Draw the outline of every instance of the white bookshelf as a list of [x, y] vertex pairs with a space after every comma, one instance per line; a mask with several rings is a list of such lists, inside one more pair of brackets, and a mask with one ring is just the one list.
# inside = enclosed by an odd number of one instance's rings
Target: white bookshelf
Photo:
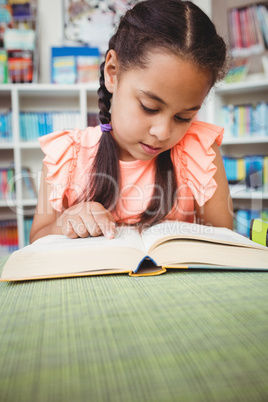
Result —
[[10, 219], [14, 218], [17, 220], [19, 239], [19, 247], [25, 246], [24, 231], [24, 216], [33, 216], [37, 200], [27, 198], [23, 182], [20, 178], [23, 166], [30, 168], [37, 187], [38, 189], [41, 174], [42, 160], [44, 156], [40, 148], [38, 141], [21, 141], [20, 137], [19, 122], [19, 111], [38, 111], [42, 112], [57, 111], [79, 111], [81, 116], [80, 121], [79, 128], [84, 129], [87, 125], [87, 112], [98, 112], [97, 101], [97, 95], [98, 83], [92, 84], [64, 85], [42, 84], [8, 84], [0, 85], [0, 109], [11, 109], [12, 113], [12, 142], [0, 142], [0, 167], [7, 167], [14, 163], [16, 188], [16, 198], [13, 200], [0, 200], [0, 220]]
[[[223, 105], [235, 105], [256, 104], [262, 101], [268, 102], [268, 77], [264, 74], [261, 60], [263, 53], [248, 56], [250, 66], [249, 73], [244, 81], [233, 83], [232, 84], [223, 82], [219, 83], [213, 90], [206, 103], [205, 112], [203, 112], [205, 120], [217, 125], [223, 125], [221, 117], [221, 109]], [[226, 130], [221, 149], [222, 154], [239, 158], [243, 158], [247, 155], [268, 155], [268, 135], [264, 136], [255, 135], [244, 137], [233, 137]], [[231, 193], [235, 209], [241, 209], [262, 210], [268, 208], [268, 189], [254, 190], [243, 188], [243, 185], [236, 185], [231, 188]], [[211, 0], [212, 12], [212, 19], [218, 31], [224, 38], [227, 44], [229, 43], [228, 11], [233, 8], [246, 6], [262, 2], [259, 0], [227, 0], [223, 2], [222, 0]]]
[[[10, 143], [0, 143], [0, 167], [8, 166], [14, 160], [15, 175], [19, 177], [23, 166], [29, 167], [34, 174], [37, 188], [40, 178], [43, 154], [40, 149], [38, 141], [24, 142], [20, 140], [19, 123], [19, 111], [51, 111], [60, 110], [64, 111], [75, 110], [80, 111], [81, 117], [80, 128], [85, 128], [87, 124], [87, 112], [98, 112], [97, 101], [97, 95], [98, 83], [90, 85], [64, 85], [42, 84], [10, 84], [0, 85], [0, 108], [12, 109], [13, 141]], [[220, 109], [223, 104], [244, 102], [247, 100], [251, 102], [262, 100], [268, 101], [268, 78], [260, 80], [250, 81], [233, 84], [220, 84], [209, 97], [201, 117], [207, 121], [216, 124], [220, 125]], [[28, 199], [25, 195], [23, 181], [19, 179], [16, 183], [16, 199], [8, 201], [0, 200], [0, 220], [12, 217], [17, 219], [20, 247], [24, 246], [25, 242], [24, 235], [24, 217], [33, 215], [36, 204], [36, 199]], [[268, 137], [228, 138], [227, 136], [222, 145], [222, 153], [239, 157], [251, 153], [268, 155]], [[239, 191], [233, 191], [232, 197], [236, 206], [240, 207], [259, 208], [268, 207], [268, 191], [247, 191], [239, 189]]]
[[[230, 84], [222, 83], [218, 84], [213, 90], [207, 101], [203, 117], [207, 122], [222, 126], [221, 115], [221, 108], [223, 105], [236, 104], [256, 103], [260, 101], [266, 101], [268, 104], [268, 78], [264, 77], [258, 79]], [[268, 155], [268, 135], [264, 136], [234, 137], [230, 136], [226, 131], [221, 148], [222, 154], [237, 157], [243, 157], [250, 154], [263, 155]], [[240, 190], [232, 194], [235, 208], [246, 207], [250, 209], [256, 208], [256, 200], [260, 201], [257, 207], [260, 209], [268, 208], [268, 191], [248, 191]]]

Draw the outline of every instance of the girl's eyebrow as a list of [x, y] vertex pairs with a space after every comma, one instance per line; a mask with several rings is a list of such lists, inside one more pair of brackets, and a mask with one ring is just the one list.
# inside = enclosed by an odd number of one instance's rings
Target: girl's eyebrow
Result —
[[[160, 103], [167, 106], [166, 102], [150, 91], [139, 90], [141, 91], [138, 91], [145, 95], [154, 100], [155, 100]], [[193, 111], [198, 110], [202, 107], [199, 105], [198, 105], [191, 108], [183, 110], [182, 112]]]

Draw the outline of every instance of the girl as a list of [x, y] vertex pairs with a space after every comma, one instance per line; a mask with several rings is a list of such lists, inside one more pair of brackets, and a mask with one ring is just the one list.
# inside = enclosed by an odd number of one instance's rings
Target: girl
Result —
[[165, 219], [185, 221], [232, 228], [232, 209], [226, 176], [218, 147], [222, 140], [223, 128], [197, 121], [196, 115], [212, 86], [225, 75], [226, 48], [224, 42], [216, 33], [214, 25], [204, 13], [190, 1], [170, 0], [149, 0], [138, 3], [122, 18], [116, 33], [110, 40], [105, 60], [101, 66], [100, 86], [99, 91], [100, 127], [52, 133], [40, 139], [41, 147], [45, 154], [39, 197], [30, 237], [31, 242], [47, 234], [64, 234], [72, 238], [103, 235], [113, 239], [116, 224], [136, 225], [141, 230], [146, 226], [155, 224]]

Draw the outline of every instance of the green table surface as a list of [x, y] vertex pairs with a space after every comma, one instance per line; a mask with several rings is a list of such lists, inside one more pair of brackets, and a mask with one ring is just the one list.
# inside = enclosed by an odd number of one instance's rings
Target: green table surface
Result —
[[[21, 282], [0, 283], [0, 402], [123, 401], [205, 401], [268, 401], [268, 272], [194, 271], [171, 271], [161, 276], [134, 278], [127, 275], [115, 275]], [[0, 262], [0, 272], [6, 259], [2, 258]]]

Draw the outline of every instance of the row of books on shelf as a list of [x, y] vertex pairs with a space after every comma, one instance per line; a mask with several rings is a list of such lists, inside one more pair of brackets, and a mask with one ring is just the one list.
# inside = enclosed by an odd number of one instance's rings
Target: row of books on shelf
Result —
[[225, 130], [225, 138], [230, 137], [268, 136], [268, 104], [265, 102], [260, 102], [255, 105], [251, 104], [244, 105], [240, 105], [230, 104], [222, 106], [221, 111], [221, 123]]
[[81, 123], [81, 117], [80, 112], [72, 111], [67, 112], [64, 112], [20, 112], [19, 116], [20, 138], [23, 141], [33, 141], [46, 134], [50, 133], [54, 131], [58, 131], [71, 128], [80, 127]]
[[[19, 119], [20, 139], [23, 141], [36, 141], [39, 137], [54, 131], [59, 131], [65, 129], [81, 128], [81, 114], [77, 111], [63, 112], [20, 112]], [[0, 113], [0, 142], [12, 142], [13, 138], [12, 135], [12, 124], [11, 111]], [[90, 112], [87, 115], [87, 126], [95, 126], [99, 124], [98, 114]]]
[[15, 172], [13, 167], [7, 167], [5, 168], [0, 168], [0, 199], [5, 201], [10, 200], [14, 200], [16, 197], [16, 183], [20, 180], [22, 180], [23, 192], [26, 198], [33, 199], [37, 199], [37, 189], [35, 184], [34, 175], [28, 167], [22, 167], [21, 172], [15, 176]]
[[[18, 230], [17, 225], [17, 219], [9, 219], [0, 221], [0, 257], [11, 253], [19, 248]], [[32, 217], [24, 217], [24, 244], [27, 245], [29, 244], [29, 237], [33, 219]]]
[[239, 158], [227, 156], [223, 156], [223, 161], [226, 173], [227, 179], [230, 184], [245, 183], [245, 189], [268, 189], [268, 156], [262, 155], [248, 155], [242, 158]]
[[0, 83], [8, 83], [6, 82], [19, 83], [32, 82], [34, 70], [37, 71], [36, 66], [36, 22], [37, 0], [25, 1], [13, 1], [2, 0], [0, 3], [0, 23], [1, 27], [0, 32]]
[[266, 222], [268, 222], [268, 209], [259, 210], [243, 209], [239, 209], [234, 211], [234, 230], [239, 233], [249, 238], [250, 232], [250, 224], [252, 219], [261, 219]]
[[249, 55], [262, 53], [266, 49], [268, 48], [268, 4], [258, 3], [260, 4], [250, 5], [239, 8], [231, 8], [228, 14], [230, 45], [233, 58], [234, 57], [244, 57]]

